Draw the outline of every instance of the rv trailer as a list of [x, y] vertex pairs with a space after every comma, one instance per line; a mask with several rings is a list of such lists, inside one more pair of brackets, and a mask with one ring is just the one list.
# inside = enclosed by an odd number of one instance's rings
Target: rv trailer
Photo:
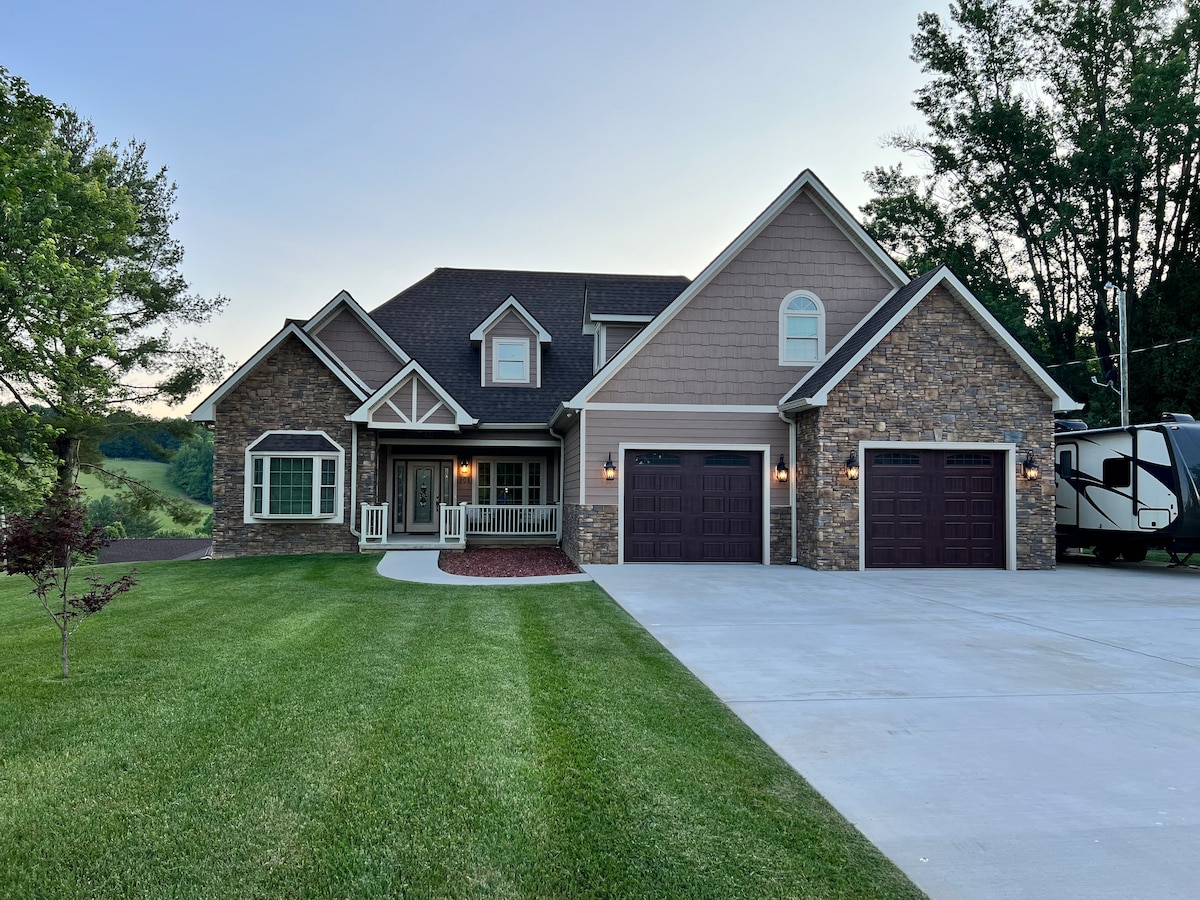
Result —
[[1071, 548], [1092, 548], [1095, 557], [1109, 562], [1121, 557], [1130, 561], [1143, 561], [1151, 548], [1166, 550], [1177, 563], [1179, 554], [1189, 555], [1200, 550], [1200, 425], [1189, 415], [1167, 413], [1159, 423], [1089, 430], [1081, 421], [1056, 422], [1055, 463], [1057, 546], [1060, 558]]

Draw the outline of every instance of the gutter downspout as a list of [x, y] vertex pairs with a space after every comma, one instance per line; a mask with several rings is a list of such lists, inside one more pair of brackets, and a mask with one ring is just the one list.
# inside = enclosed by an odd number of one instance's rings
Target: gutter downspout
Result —
[[797, 479], [798, 475], [797, 462], [797, 426], [794, 418], [788, 418], [782, 411], [777, 414], [789, 427], [789, 445], [790, 467], [792, 476], [789, 480], [789, 495], [791, 528], [790, 553], [790, 564], [795, 566], [798, 562], [796, 552], [797, 544], [798, 513], [797, 506]]
[[562, 545], [565, 514], [565, 435], [558, 433], [550, 423], [547, 427], [551, 434], [558, 438], [560, 451], [559, 456], [558, 501], [559, 510], [558, 523], [558, 539], [560, 549]]

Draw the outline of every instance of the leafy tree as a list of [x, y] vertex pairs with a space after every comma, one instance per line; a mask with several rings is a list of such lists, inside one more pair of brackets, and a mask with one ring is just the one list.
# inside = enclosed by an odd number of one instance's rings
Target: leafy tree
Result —
[[[891, 144], [924, 157], [926, 172], [915, 180], [899, 170], [876, 170], [869, 178], [880, 195], [865, 207], [867, 222], [890, 247], [922, 264], [937, 251], [934, 239], [945, 239], [947, 249], [1007, 323], [1022, 322], [1033, 328], [1031, 349], [1052, 365], [1097, 358], [1096, 372], [1113, 370], [1118, 339], [1114, 296], [1102, 286], [1109, 281], [1126, 290], [1131, 310], [1131, 346], [1146, 346], [1166, 329], [1190, 330], [1196, 301], [1194, 264], [1200, 239], [1200, 0], [963, 0], [951, 4], [949, 24], [932, 12], [920, 15], [912, 55], [929, 77], [914, 103], [925, 119], [925, 132], [893, 135]], [[1067, 388], [1104, 406], [1110, 401], [1089, 384], [1083, 365], [1058, 369]], [[1147, 394], [1132, 391], [1135, 411], [1151, 415], [1163, 396], [1154, 383], [1137, 383]]]
[[[218, 377], [224, 363], [212, 347], [171, 336], [178, 326], [205, 322], [225, 305], [224, 297], [208, 299], [191, 294], [179, 270], [184, 248], [172, 235], [176, 189], [163, 168], [152, 169], [142, 142], [101, 144], [92, 125], [69, 109], [32, 92], [26, 82], [0, 68], [0, 334], [0, 389], [9, 395], [21, 430], [44, 441], [35, 453], [12, 432], [0, 429], [0, 472], [21, 468], [16, 460], [52, 461], [55, 479], [62, 489], [75, 483], [80, 466], [100, 466], [97, 446], [105, 436], [106, 417], [117, 407], [156, 401], [180, 402], [204, 381]], [[138, 499], [151, 502], [144, 490]]]
[[36, 596], [59, 630], [61, 639], [61, 669], [63, 677], [69, 676], [68, 640], [88, 617], [100, 611], [116, 597], [132, 588], [137, 583], [132, 571], [108, 583], [96, 574], [86, 577], [88, 589], [81, 593], [71, 591], [71, 578], [74, 567], [80, 560], [97, 552], [110, 541], [102, 527], [85, 525], [85, 512], [77, 485], [55, 490], [36, 511], [27, 516], [17, 515], [11, 517], [0, 535], [0, 557], [6, 574], [27, 576], [34, 584], [32, 594]]
[[206, 430], [201, 430], [200, 434], [179, 448], [172, 459], [168, 472], [171, 482], [192, 498], [211, 505], [213, 497], [213, 435]]
[[105, 429], [107, 436], [97, 444], [99, 452], [107, 459], [138, 459], [162, 461], [169, 460], [173, 453], [202, 430], [201, 426], [183, 419], [149, 419], [123, 410], [106, 416]]
[[151, 538], [159, 534], [160, 527], [156, 518], [151, 512], [131, 506], [123, 497], [106, 495], [87, 503], [87, 521], [89, 526], [103, 528], [113, 539], [126, 538]]

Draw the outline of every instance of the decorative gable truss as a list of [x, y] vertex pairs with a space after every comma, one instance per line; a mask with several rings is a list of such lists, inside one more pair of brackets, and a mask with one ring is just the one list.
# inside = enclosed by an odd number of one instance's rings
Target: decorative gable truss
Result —
[[541, 345], [551, 343], [551, 335], [515, 297], [510, 295], [505, 301], [471, 332], [470, 339], [480, 344], [480, 386], [510, 386], [541, 387]]
[[425, 431], [458, 431], [461, 427], [478, 424], [478, 419], [473, 417], [415, 361], [411, 361], [348, 417], [348, 421], [366, 424], [373, 429]]

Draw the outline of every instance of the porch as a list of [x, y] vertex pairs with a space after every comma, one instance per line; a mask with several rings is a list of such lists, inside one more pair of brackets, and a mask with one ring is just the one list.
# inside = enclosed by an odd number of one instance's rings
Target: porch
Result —
[[361, 504], [359, 549], [414, 550], [445, 549], [462, 549], [471, 541], [557, 544], [561, 539], [561, 507], [557, 505], [511, 505], [495, 506], [462, 502], [456, 505], [438, 504], [438, 529], [427, 534], [397, 533], [389, 529], [390, 517], [389, 504]]

